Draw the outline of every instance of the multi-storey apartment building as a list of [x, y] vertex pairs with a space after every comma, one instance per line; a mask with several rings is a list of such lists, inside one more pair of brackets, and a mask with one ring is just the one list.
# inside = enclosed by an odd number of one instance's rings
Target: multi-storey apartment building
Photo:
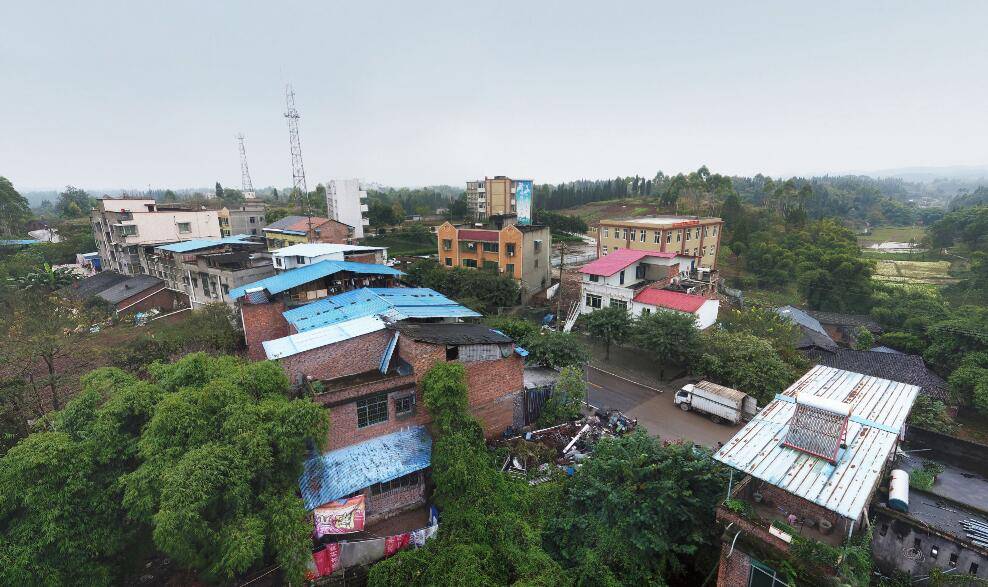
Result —
[[679, 216], [659, 216], [653, 217], [602, 220], [590, 230], [597, 240], [598, 255], [602, 256], [619, 248], [648, 251], [669, 252], [692, 256], [698, 260], [696, 265], [700, 268], [715, 269], [723, 226], [723, 219]]
[[437, 229], [439, 262], [446, 267], [460, 267], [487, 270], [511, 277], [519, 283], [523, 303], [550, 285], [550, 258], [551, 236], [547, 226], [514, 224], [513, 218], [505, 218], [491, 228], [458, 228], [447, 221]]
[[216, 239], [222, 237], [217, 210], [194, 210], [182, 205], [158, 204], [152, 199], [99, 199], [90, 216], [94, 236], [101, 258], [103, 268], [129, 275], [149, 273], [148, 260], [157, 245], [196, 239]]
[[262, 235], [261, 231], [265, 224], [266, 204], [254, 201], [240, 204], [231, 208], [225, 207], [219, 210], [218, 214], [222, 235], [224, 237], [243, 234], [256, 235]]
[[331, 219], [353, 227], [353, 239], [360, 239], [364, 237], [364, 227], [369, 226], [367, 193], [362, 187], [358, 179], [336, 179], [329, 181], [326, 189], [327, 209], [327, 216]]
[[478, 220], [485, 220], [493, 216], [516, 214], [518, 211], [516, 199], [516, 191], [519, 181], [531, 181], [512, 179], [502, 175], [491, 178], [486, 177], [482, 180], [472, 181], [467, 182], [466, 196], [468, 208], [472, 216]]
[[259, 237], [252, 238], [246, 234], [214, 240], [195, 240], [157, 246], [153, 256], [149, 257], [149, 273], [165, 281], [169, 289], [183, 293], [193, 309], [208, 303], [222, 302], [232, 305], [236, 302], [229, 294], [230, 290], [275, 274], [270, 254], [266, 253], [264, 241]]

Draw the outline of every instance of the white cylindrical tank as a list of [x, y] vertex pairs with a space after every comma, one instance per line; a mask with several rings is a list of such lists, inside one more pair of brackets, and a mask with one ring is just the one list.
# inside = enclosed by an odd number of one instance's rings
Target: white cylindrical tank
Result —
[[892, 509], [906, 513], [908, 512], [909, 489], [909, 474], [904, 470], [900, 469], [896, 469], [891, 471], [891, 479], [889, 489], [889, 495], [888, 506]]

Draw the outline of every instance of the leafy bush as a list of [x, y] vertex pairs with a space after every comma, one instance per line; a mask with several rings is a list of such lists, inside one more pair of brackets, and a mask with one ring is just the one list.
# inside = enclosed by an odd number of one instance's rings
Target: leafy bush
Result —
[[797, 377], [795, 370], [780, 357], [769, 341], [743, 332], [731, 332], [712, 328], [702, 335], [702, 353], [691, 369], [694, 374], [742, 391], [755, 397], [760, 405], [765, 405], [777, 394], [787, 388]]
[[946, 407], [942, 402], [925, 394], [920, 393], [917, 397], [909, 416], [909, 423], [916, 426], [927, 430], [950, 433], [956, 428], [956, 425], [947, 414]]
[[539, 418], [539, 425], [545, 427], [554, 425], [561, 422], [574, 420], [581, 415], [587, 389], [583, 371], [579, 368], [574, 366], [567, 366], [562, 369], [554, 389], [551, 395], [545, 404]]
[[935, 477], [931, 472], [924, 469], [915, 469], [909, 472], [909, 480], [910, 486], [916, 489], [927, 491], [934, 485]]
[[523, 341], [526, 349], [530, 352], [527, 358], [528, 363], [559, 369], [569, 366], [581, 366], [590, 360], [590, 352], [586, 347], [574, 334], [553, 331], [528, 337]]

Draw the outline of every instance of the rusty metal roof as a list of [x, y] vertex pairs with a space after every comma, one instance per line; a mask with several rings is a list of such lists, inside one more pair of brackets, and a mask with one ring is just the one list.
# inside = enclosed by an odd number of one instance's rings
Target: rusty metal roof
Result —
[[[714, 455], [716, 460], [852, 520], [857, 520], [880, 480], [882, 470], [895, 449], [899, 433], [919, 391], [920, 387], [817, 365], [771, 402]], [[850, 404], [850, 416], [847, 423], [845, 447], [841, 447], [834, 463], [784, 445], [796, 408], [797, 393]]]

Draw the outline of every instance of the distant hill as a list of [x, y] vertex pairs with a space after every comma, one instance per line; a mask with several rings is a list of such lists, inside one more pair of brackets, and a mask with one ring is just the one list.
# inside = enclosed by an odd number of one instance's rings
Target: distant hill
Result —
[[895, 177], [910, 182], [931, 183], [943, 180], [958, 180], [988, 184], [988, 166], [963, 166], [921, 167], [908, 167], [877, 170], [851, 172], [857, 175], [864, 175], [876, 178], [882, 178]]

